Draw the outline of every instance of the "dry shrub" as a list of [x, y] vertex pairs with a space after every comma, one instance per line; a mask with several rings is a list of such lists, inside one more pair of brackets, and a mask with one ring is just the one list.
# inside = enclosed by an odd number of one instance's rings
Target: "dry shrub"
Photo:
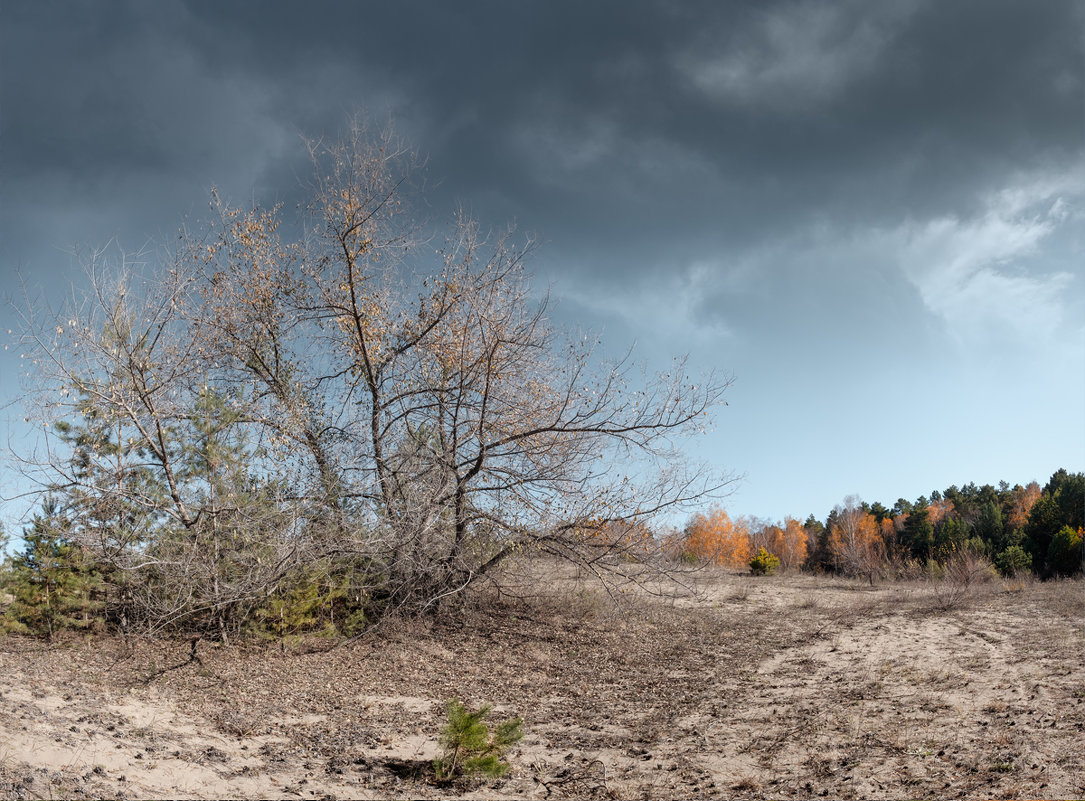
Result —
[[[348, 615], [360, 627], [389, 613], [427, 614], [485, 585], [504, 562], [526, 552], [548, 552], [600, 576], [654, 560], [659, 547], [646, 522], [718, 495], [732, 479], [674, 457], [679, 438], [700, 432], [731, 382], [711, 375], [689, 382], [683, 359], [655, 377], [625, 356], [613, 363], [596, 351], [597, 340], [553, 326], [543, 297], [531, 291], [525, 263], [534, 242], [502, 234], [487, 242], [485, 228], [459, 214], [435, 260], [405, 209], [416, 158], [390, 134], [371, 135], [357, 122], [343, 139], [312, 141], [313, 195], [292, 221], [273, 209], [229, 207], [212, 191], [210, 222], [184, 228], [162, 259], [135, 265], [109, 250], [88, 254], [86, 283], [59, 312], [31, 302], [17, 312], [25, 327], [14, 335], [34, 365], [24, 396], [34, 427], [52, 439], [20, 462], [43, 493], [57, 488], [66, 516], [96, 561], [125, 579], [107, 603], [108, 617], [142, 633], [239, 634], [295, 571], [345, 574]], [[709, 530], [708, 554], [725, 545], [746, 560], [743, 529]], [[293, 618], [310, 626], [311, 598], [303, 591]]]
[[999, 574], [989, 559], [982, 553], [969, 549], [961, 549], [954, 552], [946, 561], [944, 565], [945, 574], [947, 580], [973, 585], [978, 584], [989, 584], [995, 580]]
[[746, 581], [742, 581], [733, 587], [726, 597], [726, 600], [737, 602], [744, 602], [748, 599], [750, 591], [750, 584]]
[[888, 578], [907, 581], [916, 581], [926, 578], [928, 574], [925, 566], [915, 559], [908, 556], [901, 550], [893, 550], [886, 557], [884, 565], [884, 572]]
[[941, 565], [941, 577], [933, 582], [933, 593], [936, 607], [944, 611], [959, 607], [972, 599], [979, 587], [992, 584], [998, 574], [991, 562], [981, 553], [965, 548], [953, 551]]
[[1030, 591], [1036, 586], [1037, 580], [1034, 574], [1030, 573], [1020, 573], [1012, 577], [1005, 578], [1002, 583], [1003, 591], [1007, 593], [1015, 594]]
[[761, 791], [762, 785], [755, 778], [747, 776], [743, 778], [731, 788], [737, 791], [757, 793]]

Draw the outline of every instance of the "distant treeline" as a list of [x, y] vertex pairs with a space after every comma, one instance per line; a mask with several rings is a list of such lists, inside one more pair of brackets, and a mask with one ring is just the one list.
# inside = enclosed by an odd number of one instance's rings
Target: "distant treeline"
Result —
[[746, 518], [732, 519], [719, 507], [691, 519], [682, 533], [671, 537], [668, 547], [676, 555], [736, 567], [747, 566], [761, 547], [778, 558], [783, 568], [854, 575], [885, 576], [933, 573], [954, 554], [965, 551], [988, 558], [1004, 576], [1030, 572], [1043, 578], [1081, 574], [1083, 566], [1083, 531], [1085, 527], [1085, 474], [1058, 469], [1043, 488], [1035, 481], [1025, 485], [954, 485], [910, 501], [900, 497], [891, 507], [878, 502], [871, 504], [851, 495], [820, 521], [812, 514], [803, 522], [790, 517], [779, 523]]

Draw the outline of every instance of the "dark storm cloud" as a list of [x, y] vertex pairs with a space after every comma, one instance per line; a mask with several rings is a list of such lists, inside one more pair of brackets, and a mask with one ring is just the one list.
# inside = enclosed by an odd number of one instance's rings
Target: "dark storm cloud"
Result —
[[45, 4], [5, 4], [2, 12], [2, 128], [0, 132], [0, 163], [4, 184], [4, 219], [0, 249], [6, 271], [16, 267], [37, 275], [63, 262], [55, 250], [78, 243], [100, 244], [117, 233], [128, 247], [139, 247], [145, 237], [166, 236], [214, 181], [241, 175], [248, 178], [261, 167], [266, 143], [248, 135], [260, 122], [259, 89], [211, 79], [197, 54], [174, 38], [177, 24], [185, 21], [171, 5]]
[[379, 118], [389, 106], [418, 148], [430, 154], [441, 197], [464, 201], [495, 224], [512, 217], [567, 245], [587, 238], [651, 253], [658, 242], [657, 262], [686, 258], [712, 242], [734, 246], [827, 214], [864, 223], [960, 208], [1011, 170], [1064, 162], [1080, 152], [1082, 119], [1081, 14], [1073, 3], [1022, 4], [983, 2], [949, 4], [485, 3], [236, 3], [26, 4], [5, 6], [5, 66], [3, 131], [7, 179], [22, 187], [56, 177], [78, 194], [82, 188], [132, 172], [164, 182], [197, 178], [205, 184], [276, 167], [293, 135], [334, 131], [357, 106]]

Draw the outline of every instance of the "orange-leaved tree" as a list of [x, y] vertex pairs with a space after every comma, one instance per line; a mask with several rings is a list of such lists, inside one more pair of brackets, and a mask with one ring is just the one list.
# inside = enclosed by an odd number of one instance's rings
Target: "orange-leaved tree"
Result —
[[928, 506], [928, 514], [931, 524], [936, 528], [945, 520], [953, 515], [955, 508], [953, 502], [949, 499], [942, 499], [940, 500], [932, 500]]
[[745, 567], [751, 558], [752, 552], [748, 528], [744, 521], [732, 521], [723, 508], [715, 507], [704, 513], [697, 514], [690, 521], [685, 530], [684, 545], [683, 549], [684, 553], [705, 561], [728, 567]]
[[800, 567], [807, 555], [807, 536], [803, 523], [794, 518], [786, 517], [782, 527], [776, 525], [773, 532], [774, 536], [769, 550], [780, 559], [780, 565], [783, 570], [790, 570]]
[[1034, 481], [1023, 487], [1015, 486], [1012, 491], [1012, 507], [1007, 522], [1011, 530], [1023, 529], [1028, 520], [1028, 516], [1034, 503], [1040, 498], [1042, 492], [1038, 483]]

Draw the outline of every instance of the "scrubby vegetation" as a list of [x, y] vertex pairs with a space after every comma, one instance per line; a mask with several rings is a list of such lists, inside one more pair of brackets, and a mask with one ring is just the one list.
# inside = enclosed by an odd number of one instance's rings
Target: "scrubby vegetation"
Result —
[[[891, 508], [850, 498], [832, 510], [823, 523], [811, 516], [803, 523], [791, 518], [780, 524], [742, 518], [733, 520], [720, 508], [693, 516], [684, 531], [654, 532], [643, 523], [588, 519], [576, 533], [577, 542], [610, 560], [611, 569], [633, 566], [680, 573], [708, 563], [749, 570], [756, 575], [800, 571], [885, 580], [927, 580], [939, 584], [939, 603], [949, 608], [968, 596], [969, 588], [997, 576], [1047, 578], [1082, 575], [1082, 512], [1085, 476], [1058, 470], [1046, 484], [952, 487], [911, 503], [900, 498]], [[288, 559], [277, 567], [264, 564], [273, 554], [259, 539], [218, 541], [221, 552], [201, 555], [202, 574], [190, 575], [190, 583], [183, 586], [156, 562], [168, 553], [180, 558], [173, 541], [127, 533], [117, 524], [79, 516], [89, 508], [69, 496], [64, 504], [52, 493], [23, 533], [22, 543], [0, 568], [0, 586], [4, 594], [2, 630], [50, 638], [62, 629], [131, 631], [142, 614], [146, 631], [198, 631], [227, 641], [232, 635], [286, 641], [307, 636], [350, 636], [362, 631], [393, 606], [395, 595], [374, 593], [373, 561], [363, 554], [328, 551], [307, 560]], [[142, 570], [123, 571], [86, 542], [91, 531], [104, 538], [103, 527], [115, 543], [140, 540], [146, 565]], [[264, 570], [260, 592], [226, 594], [224, 585], [244, 585], [245, 572], [254, 565]], [[142, 520], [129, 511], [127, 526]]]
[[474, 221], [458, 215], [436, 256], [406, 208], [417, 159], [393, 138], [354, 127], [343, 140], [313, 143], [312, 199], [289, 221], [280, 208], [234, 207], [212, 192], [210, 220], [185, 226], [168, 251], [135, 264], [114, 250], [92, 253], [86, 264], [87, 293], [59, 311], [29, 302], [19, 344], [28, 363], [26, 412], [49, 442], [19, 462], [50, 498], [12, 568], [10, 626], [45, 633], [98, 620], [127, 634], [195, 633], [225, 641], [248, 634], [278, 638], [317, 633], [351, 634], [388, 614], [428, 614], [499, 578], [504, 564], [525, 555], [553, 554], [601, 575], [659, 561], [649, 527], [659, 514], [696, 506], [719, 493], [729, 478], [681, 459], [681, 440], [698, 433], [721, 401], [729, 380], [689, 374], [681, 358], [656, 374], [596, 352], [597, 340], [560, 331], [547, 317], [547, 301], [531, 292], [525, 263], [534, 243], [509, 234], [488, 240]]
[[57, 504], [53, 498], [47, 498], [40, 513], [23, 533], [24, 546], [4, 567], [0, 575], [0, 588], [11, 596], [0, 623], [5, 632], [27, 633], [51, 639], [58, 631], [66, 629], [88, 629], [101, 620], [96, 613], [100, 607], [103, 579], [99, 568], [66, 532], [62, 520], [57, 515]]

